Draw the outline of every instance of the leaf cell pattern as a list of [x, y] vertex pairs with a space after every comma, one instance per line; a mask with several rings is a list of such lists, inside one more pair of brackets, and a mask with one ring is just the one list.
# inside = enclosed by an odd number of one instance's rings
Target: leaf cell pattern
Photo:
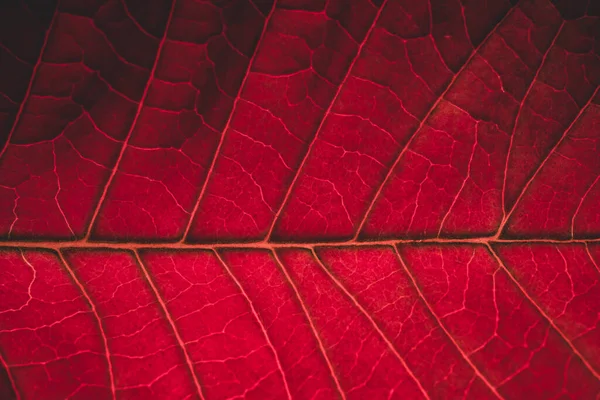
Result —
[[600, 394], [600, 6], [588, 0], [353, 0], [89, 0], [10, 0], [0, 6], [0, 399], [596, 399]]

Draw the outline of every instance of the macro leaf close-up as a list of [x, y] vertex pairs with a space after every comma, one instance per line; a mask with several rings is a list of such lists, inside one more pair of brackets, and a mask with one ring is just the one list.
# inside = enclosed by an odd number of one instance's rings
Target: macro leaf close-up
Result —
[[384, 399], [600, 399], [600, 0], [1, 0], [0, 5], [0, 400], [223, 399], [375, 400]]

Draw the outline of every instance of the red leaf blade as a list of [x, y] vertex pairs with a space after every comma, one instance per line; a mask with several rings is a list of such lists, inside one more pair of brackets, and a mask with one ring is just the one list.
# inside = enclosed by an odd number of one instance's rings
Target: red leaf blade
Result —
[[0, 5], [0, 399], [83, 399], [320, 399], [591, 399], [600, 397], [600, 78], [600, 2], [585, 0], [133, 0], [7, 0]]

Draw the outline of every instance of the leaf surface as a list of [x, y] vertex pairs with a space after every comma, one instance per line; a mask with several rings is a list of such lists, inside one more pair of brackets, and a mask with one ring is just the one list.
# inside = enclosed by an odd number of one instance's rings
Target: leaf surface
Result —
[[138, 0], [50, 1], [10, 0], [0, 7], [0, 399], [595, 399], [600, 392], [600, 7], [589, 1], [330, 0]]

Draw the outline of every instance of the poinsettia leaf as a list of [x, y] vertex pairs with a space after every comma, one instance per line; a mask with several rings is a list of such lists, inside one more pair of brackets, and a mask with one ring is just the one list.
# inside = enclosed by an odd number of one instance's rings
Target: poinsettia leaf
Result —
[[511, 399], [598, 398], [600, 391], [600, 6], [586, 0], [432, 0], [425, 2], [406, 0], [89, 0], [11, 0], [0, 3], [0, 397], [4, 399]]

